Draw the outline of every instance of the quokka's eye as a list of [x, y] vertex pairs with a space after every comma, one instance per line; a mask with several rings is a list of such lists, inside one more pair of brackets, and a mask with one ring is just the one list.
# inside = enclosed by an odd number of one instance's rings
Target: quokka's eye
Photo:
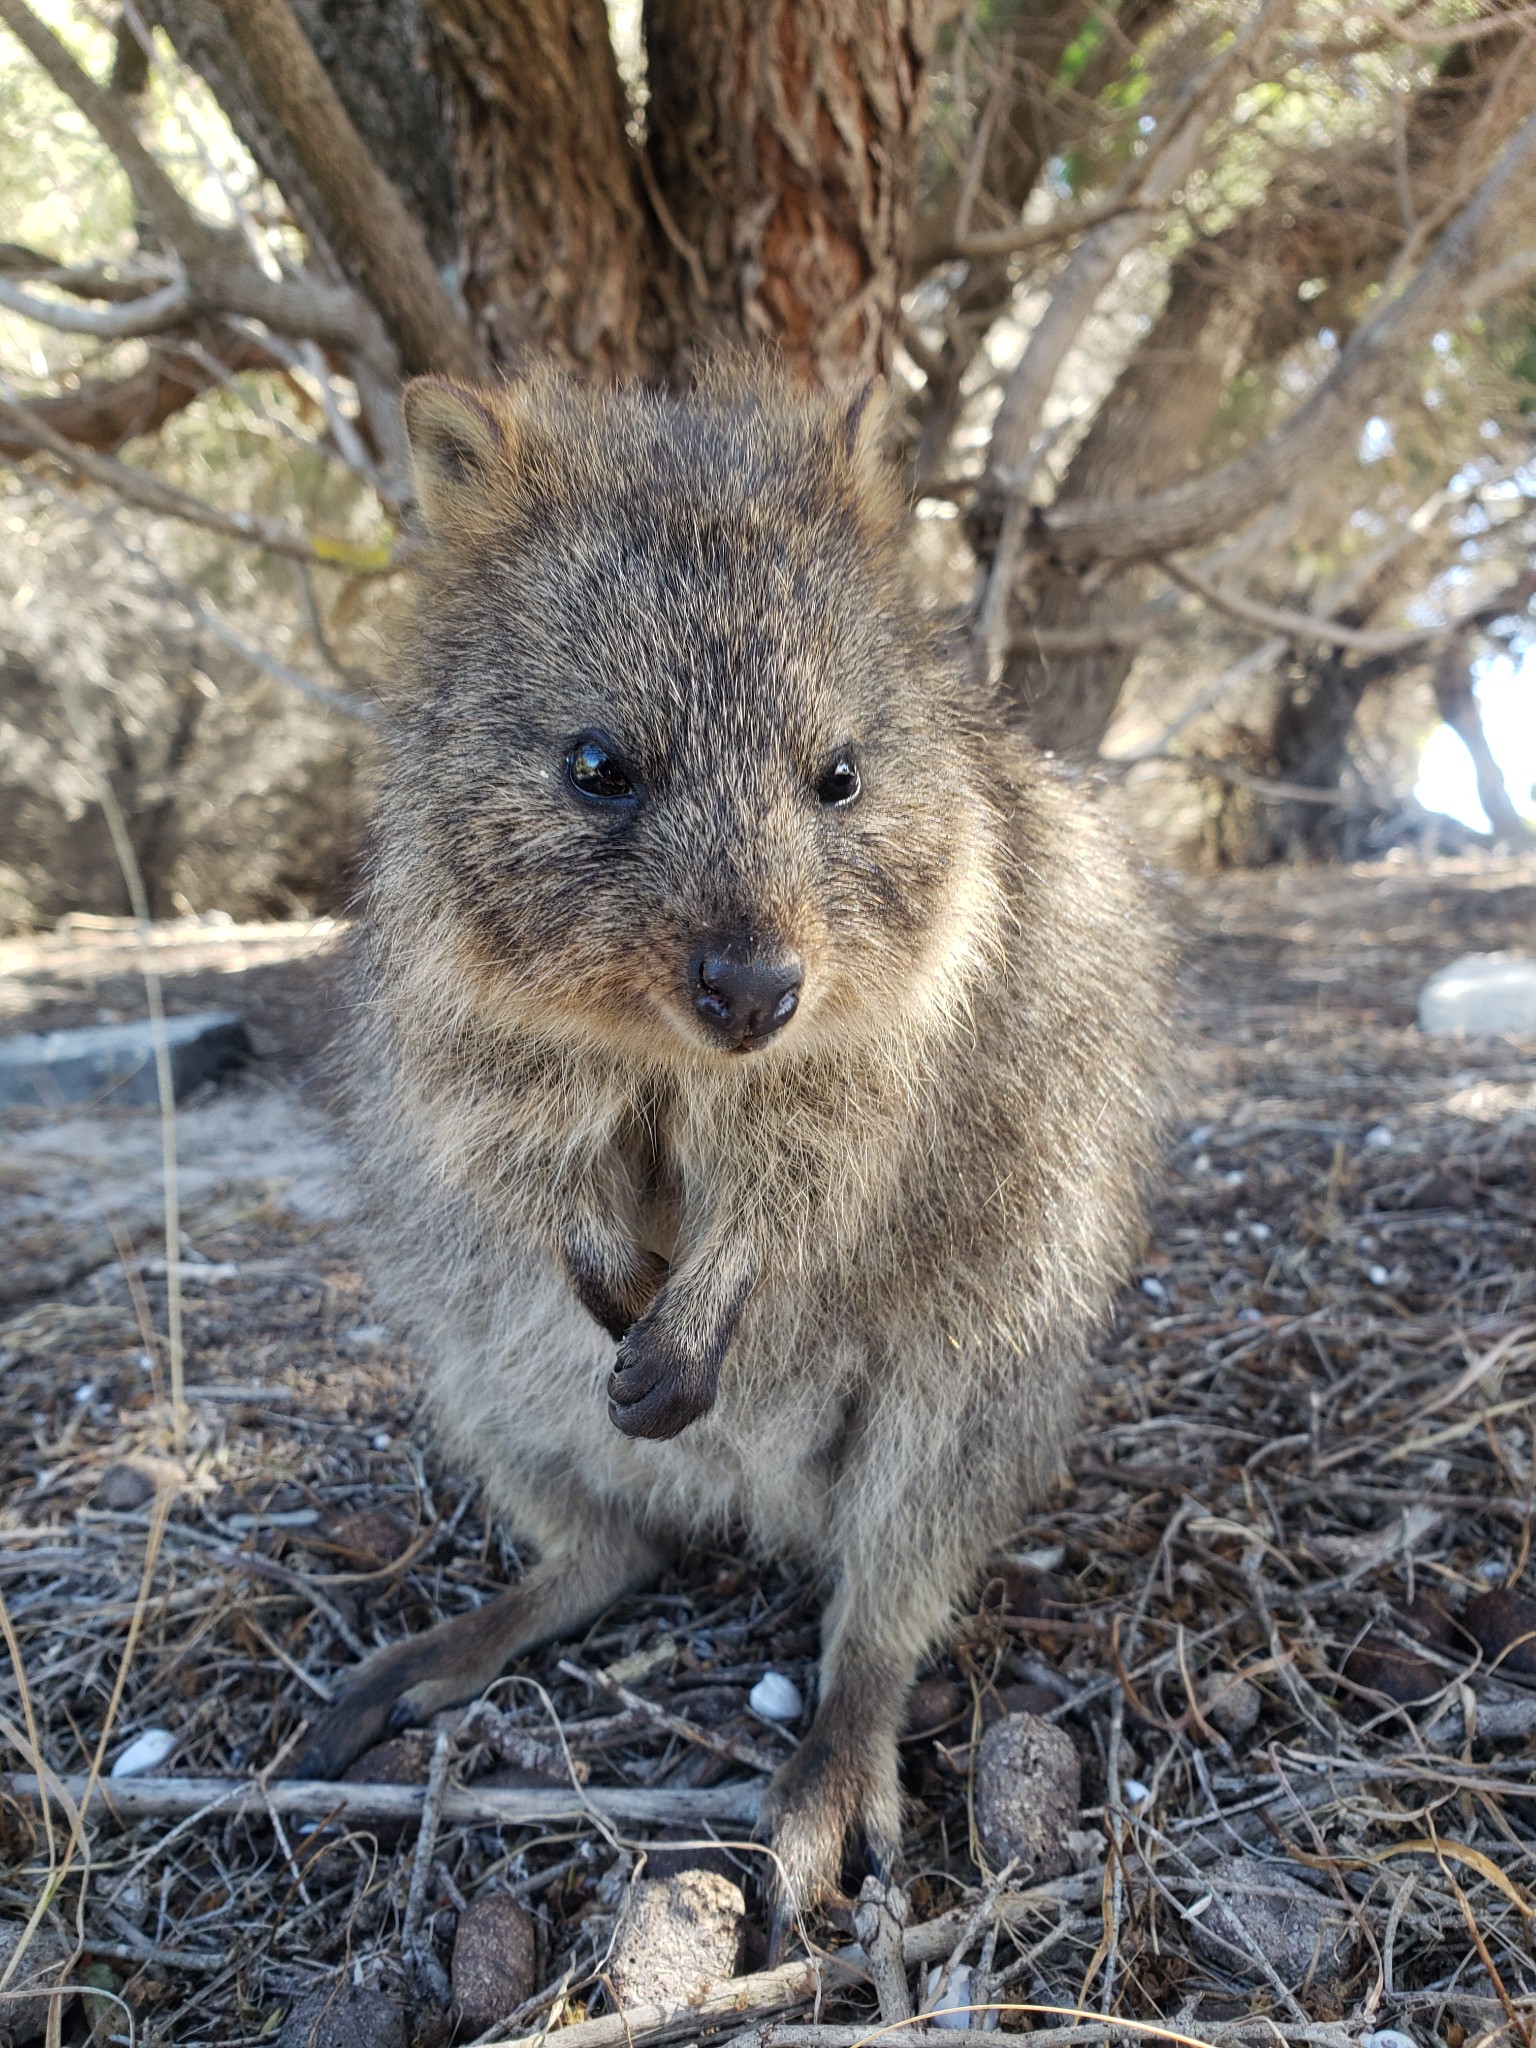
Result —
[[858, 766], [851, 752], [845, 750], [839, 752], [824, 773], [817, 786], [817, 796], [824, 806], [838, 808], [851, 805], [861, 793], [861, 781]]
[[610, 745], [601, 735], [585, 734], [574, 740], [566, 760], [566, 774], [571, 787], [584, 798], [601, 803], [619, 803], [632, 801], [636, 794], [635, 784], [630, 774], [612, 752]]

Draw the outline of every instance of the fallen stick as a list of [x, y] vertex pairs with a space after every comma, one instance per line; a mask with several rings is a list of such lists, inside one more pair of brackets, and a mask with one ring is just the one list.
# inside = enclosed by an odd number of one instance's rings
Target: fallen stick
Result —
[[[152, 1778], [98, 1779], [95, 1796], [115, 1815], [125, 1819], [178, 1817], [214, 1808], [221, 1817], [273, 1812], [364, 1823], [419, 1819], [424, 1809], [426, 1786], [275, 1780], [263, 1787], [253, 1780], [214, 1778]], [[687, 1789], [605, 1787], [573, 1789], [450, 1787], [444, 1792], [438, 1812], [445, 1824], [533, 1824], [599, 1817], [609, 1821], [656, 1824], [721, 1822], [748, 1825], [756, 1823], [761, 1783], [740, 1780], [713, 1788]], [[34, 1774], [18, 1773], [0, 1780], [11, 1796], [33, 1802], [40, 1799], [39, 1781]], [[87, 1778], [76, 1774], [52, 1779], [51, 1784], [76, 1801], [84, 1796]]]
[[722, 1981], [696, 2003], [673, 2006], [633, 2004], [622, 2011], [561, 2027], [553, 2037], [538, 2033], [500, 2038], [486, 2048], [540, 2048], [540, 2044], [558, 2039], [561, 2048], [626, 2048], [633, 2042], [659, 2043], [695, 2037], [701, 2032], [752, 2021], [810, 2001], [829, 1978], [843, 1975], [839, 1957], [803, 1958], [769, 1970]]

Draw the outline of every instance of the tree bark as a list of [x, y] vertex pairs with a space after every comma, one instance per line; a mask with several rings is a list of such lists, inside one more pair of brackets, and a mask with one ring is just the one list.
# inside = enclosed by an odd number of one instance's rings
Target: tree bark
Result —
[[899, 328], [904, 252], [915, 208], [919, 133], [931, 40], [931, 0], [647, 0], [645, 22], [650, 92], [647, 164], [657, 215], [667, 236], [682, 315], [683, 353], [728, 344], [771, 344], [799, 376], [834, 389], [852, 388], [889, 369]]
[[[1342, 145], [1290, 178], [1217, 234], [1199, 241], [1175, 264], [1163, 313], [1129, 361], [1073, 458], [1055, 506], [1127, 504], [1174, 487], [1210, 457], [1213, 430], [1235, 373], [1274, 363], [1309, 333], [1326, 326], [1347, 334], [1351, 308], [1364, 288], [1382, 276], [1410, 230], [1392, 147], [1373, 140]], [[1028, 622], [1015, 635], [1001, 685], [1020, 722], [1042, 746], [1068, 754], [1092, 754], [1107, 732], [1136, 653], [1115, 648], [1075, 657], [1039, 655], [1029, 645], [1029, 628], [1091, 630], [1141, 602], [1143, 578], [1133, 569], [1104, 582], [1091, 549], [1079, 559], [1036, 558]], [[1480, 169], [1536, 97], [1536, 78], [1520, 68], [1522, 46], [1515, 30], [1455, 48], [1437, 76], [1417, 93], [1405, 116], [1408, 186], [1417, 220]], [[1303, 301], [1299, 288], [1313, 277], [1324, 281], [1321, 294]]]
[[433, 60], [451, 107], [463, 293], [491, 360], [508, 371], [534, 356], [551, 356], [573, 369], [601, 376], [652, 374], [667, 358], [667, 322], [654, 279], [659, 259], [628, 127], [629, 110], [613, 53], [603, 0], [432, 0]]

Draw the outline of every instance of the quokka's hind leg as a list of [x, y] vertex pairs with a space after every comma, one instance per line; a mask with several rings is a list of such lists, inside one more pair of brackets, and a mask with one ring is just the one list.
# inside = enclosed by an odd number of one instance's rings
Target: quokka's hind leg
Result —
[[897, 1750], [908, 1695], [922, 1657], [941, 1639], [999, 1520], [994, 1481], [968, 1432], [923, 1400], [923, 1380], [915, 1377], [904, 1390], [893, 1373], [889, 1397], [856, 1434], [854, 1453], [838, 1478], [833, 1587], [824, 1618], [819, 1700], [811, 1729], [771, 1784], [763, 1806], [775, 1856], [774, 1948], [781, 1946], [796, 1911], [811, 1908], [838, 1889], [846, 1843], [861, 1834], [872, 1869], [888, 1879], [900, 1856], [902, 1811]]
[[661, 1568], [663, 1557], [626, 1519], [590, 1500], [562, 1521], [562, 1532], [518, 1584], [474, 1610], [375, 1654], [362, 1665], [314, 1728], [294, 1770], [297, 1777], [330, 1781], [388, 1731], [422, 1721], [438, 1710], [477, 1698], [520, 1653], [583, 1626], [618, 1597], [647, 1583]]

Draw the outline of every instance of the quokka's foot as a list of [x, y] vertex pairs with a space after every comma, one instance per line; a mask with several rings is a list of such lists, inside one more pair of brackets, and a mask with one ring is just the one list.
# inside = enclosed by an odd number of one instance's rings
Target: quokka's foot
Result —
[[437, 1670], [430, 1645], [434, 1630], [421, 1637], [390, 1647], [370, 1658], [348, 1682], [312, 1730], [292, 1772], [297, 1779], [335, 1781], [358, 1756], [391, 1733], [426, 1721], [437, 1711], [473, 1700], [488, 1682], [472, 1671]]
[[845, 1853], [853, 1835], [861, 1838], [868, 1869], [889, 1882], [900, 1862], [900, 1804], [895, 1747], [873, 1739], [862, 1744], [834, 1725], [823, 1731], [820, 1716], [794, 1756], [780, 1769], [765, 1796], [761, 1824], [769, 1835], [773, 1851], [770, 1924], [770, 1959], [778, 1961], [793, 1938], [795, 1918], [843, 1897], [840, 1889]]
[[297, 1778], [335, 1780], [357, 1756], [393, 1731], [422, 1723], [441, 1710], [473, 1700], [497, 1678], [515, 1655], [545, 1634], [546, 1580], [537, 1574], [480, 1607], [374, 1654], [356, 1671], [312, 1731], [293, 1773]]

